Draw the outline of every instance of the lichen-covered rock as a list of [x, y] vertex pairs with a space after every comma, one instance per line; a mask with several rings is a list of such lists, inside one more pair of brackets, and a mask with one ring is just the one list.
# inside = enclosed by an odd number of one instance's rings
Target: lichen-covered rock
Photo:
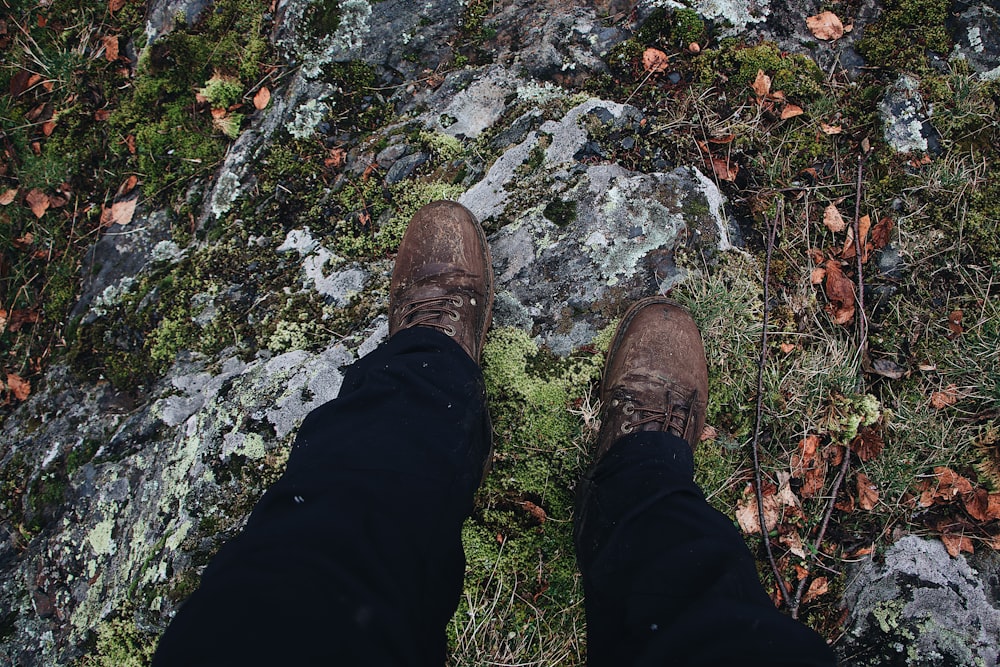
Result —
[[844, 638], [837, 646], [843, 664], [855, 665], [964, 666], [996, 665], [1000, 659], [1000, 601], [997, 597], [997, 586], [1000, 581], [1000, 557], [991, 552], [967, 558], [962, 555], [952, 558], [939, 540], [926, 540], [912, 535], [900, 540], [887, 551], [881, 564], [869, 557], [849, 580], [844, 599], [850, 613]]
[[981, 78], [989, 80], [1000, 78], [1000, 12], [995, 4], [985, 3], [969, 3], [960, 14], [953, 17], [953, 27], [952, 32], [955, 42], [954, 50], [950, 57], [966, 60], [970, 66]]
[[884, 139], [892, 148], [901, 153], [907, 153], [917, 151], [936, 151], [938, 147], [937, 133], [931, 126], [923, 100], [919, 92], [919, 82], [914, 77], [903, 75], [887, 90], [883, 99], [879, 105], [879, 109], [883, 124]]

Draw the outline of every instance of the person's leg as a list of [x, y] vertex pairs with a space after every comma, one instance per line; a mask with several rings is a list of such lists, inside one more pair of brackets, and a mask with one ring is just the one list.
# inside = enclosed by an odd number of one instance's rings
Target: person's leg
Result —
[[491, 434], [478, 360], [488, 321], [493, 287], [485, 241], [472, 215], [456, 204], [439, 204], [424, 208], [414, 218], [400, 248], [390, 293], [390, 341], [349, 367], [338, 398], [311, 412], [300, 428], [283, 477], [270, 488], [254, 510], [244, 531], [222, 549], [205, 571], [198, 591], [183, 605], [161, 641], [153, 665], [442, 665], [446, 655], [445, 628], [458, 603], [465, 568], [460, 533], [490, 454]]
[[702, 428], [707, 397], [707, 377], [700, 337], [692, 320], [682, 309], [662, 298], [642, 301], [626, 315], [612, 345], [602, 387], [602, 425], [597, 461], [579, 485], [576, 524], [577, 554], [584, 580], [588, 628], [588, 656], [591, 667], [610, 665], [834, 665], [833, 653], [818, 634], [777, 611], [760, 585], [753, 558], [730, 520], [709, 506], [693, 479], [693, 447]]

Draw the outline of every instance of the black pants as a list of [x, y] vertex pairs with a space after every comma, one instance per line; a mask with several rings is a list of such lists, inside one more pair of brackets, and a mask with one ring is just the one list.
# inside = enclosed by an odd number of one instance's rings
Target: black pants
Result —
[[[260, 500], [243, 532], [223, 548], [203, 573], [201, 586], [182, 607], [161, 640], [153, 665], [442, 665], [446, 659], [445, 627], [457, 607], [465, 571], [460, 529], [470, 512], [491, 444], [481, 371], [453, 340], [436, 331], [419, 327], [402, 332], [348, 369], [339, 397], [312, 412], [301, 426], [284, 475]], [[576, 539], [586, 595], [590, 665], [701, 664], [833, 664], [832, 653], [818, 635], [776, 611], [758, 582], [752, 558], [732, 524], [707, 504], [694, 482], [690, 449], [683, 441], [663, 434], [638, 434], [616, 444], [581, 483]]]

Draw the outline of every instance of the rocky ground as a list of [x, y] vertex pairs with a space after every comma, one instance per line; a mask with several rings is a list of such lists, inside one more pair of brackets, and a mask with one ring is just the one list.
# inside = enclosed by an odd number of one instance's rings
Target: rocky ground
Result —
[[[845, 664], [994, 665], [1000, 656], [998, 387], [999, 166], [1000, 16], [990, 3], [937, 0], [789, 2], [630, 0], [427, 0], [326, 0], [4, 1], [0, 46], [5, 55], [0, 178], [0, 332], [6, 377], [0, 451], [0, 660], [12, 665], [145, 665], [158, 637], [214, 552], [239, 529], [260, 493], [279, 475], [297, 426], [310, 409], [336, 396], [344, 367], [385, 339], [388, 278], [396, 245], [413, 210], [435, 198], [457, 199], [475, 212], [489, 234], [497, 280], [494, 326], [483, 357], [498, 445], [494, 465], [464, 535], [469, 562], [466, 591], [450, 631], [453, 664], [583, 664], [585, 647], [582, 592], [571, 549], [572, 492], [597, 428], [594, 389], [615, 320], [636, 297], [667, 292], [689, 306], [704, 332], [712, 374], [709, 426], [698, 452], [699, 480], [713, 504], [740, 524], [775, 602], [825, 634]], [[776, 567], [768, 564], [753, 487], [752, 440], [761, 447], [765, 520]], [[764, 317], [769, 337], [760, 396], [757, 377]], [[756, 401], [765, 415], [754, 438]]]

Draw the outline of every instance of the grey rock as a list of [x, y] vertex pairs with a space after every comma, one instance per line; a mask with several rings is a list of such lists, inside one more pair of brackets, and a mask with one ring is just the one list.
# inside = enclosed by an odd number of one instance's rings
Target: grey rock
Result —
[[1000, 10], [995, 3], [979, 2], [966, 2], [959, 5], [965, 5], [964, 11], [952, 18], [952, 34], [956, 43], [950, 58], [966, 60], [970, 66], [981, 78], [989, 80], [1000, 78]]
[[391, 184], [397, 183], [411, 176], [416, 169], [427, 161], [430, 156], [424, 152], [419, 152], [405, 156], [394, 162], [392, 166], [387, 172], [385, 178], [386, 183]]
[[902, 664], [913, 666], [950, 665], [996, 665], [1000, 659], [1000, 605], [996, 594], [1000, 573], [1000, 556], [992, 552], [968, 558], [962, 555], [951, 558], [940, 541], [908, 536], [900, 540], [887, 551], [882, 564], [869, 557], [849, 580], [843, 599], [850, 612], [846, 632], [836, 649], [845, 665], [871, 665]]
[[375, 159], [378, 165], [384, 169], [391, 167], [395, 162], [412, 151], [411, 147], [404, 143], [398, 143], [389, 146], [379, 152]]
[[879, 105], [879, 109], [883, 124], [883, 132], [885, 140], [892, 148], [901, 153], [929, 150], [936, 133], [930, 123], [926, 109], [919, 91], [919, 82], [911, 76], [903, 75], [887, 90]]
[[212, 4], [212, 0], [153, 0], [147, 7], [145, 28], [147, 43], [151, 44], [158, 38], [170, 33], [176, 26], [177, 19], [181, 17], [186, 25], [195, 25], [203, 11]]

